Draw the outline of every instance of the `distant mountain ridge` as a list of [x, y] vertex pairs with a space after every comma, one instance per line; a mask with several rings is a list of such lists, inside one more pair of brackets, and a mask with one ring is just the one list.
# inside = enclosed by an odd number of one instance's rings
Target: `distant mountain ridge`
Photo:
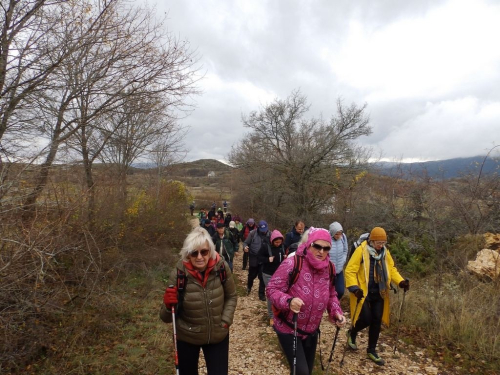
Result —
[[[209, 172], [214, 172], [216, 176], [230, 172], [234, 168], [229, 165], [214, 159], [200, 159], [192, 162], [184, 162], [171, 165], [167, 168], [171, 176], [181, 176], [202, 177], [206, 177]], [[157, 167], [152, 163], [134, 163], [132, 167], [140, 169], [152, 169]]]
[[493, 174], [500, 174], [500, 159], [488, 157], [485, 161], [485, 156], [474, 156], [476, 157], [458, 158], [443, 160], [423, 162], [408, 163], [386, 162], [377, 162], [372, 164], [381, 174], [394, 176], [400, 173], [406, 177], [427, 175], [428, 177], [445, 179], [456, 178], [471, 173], [477, 175], [484, 161], [482, 173], [486, 175]]
[[[391, 176], [402, 176], [407, 178], [418, 177], [425, 175], [434, 178], [445, 179], [456, 178], [469, 173], [478, 174], [482, 164], [484, 163], [482, 173], [486, 175], [495, 173], [500, 174], [500, 158], [493, 158], [489, 157], [485, 160], [485, 156], [474, 156], [476, 157], [457, 158], [434, 161], [408, 163], [388, 162], [375, 162], [370, 165], [381, 174]], [[168, 167], [170, 175], [175, 176], [206, 177], [209, 172], [215, 172], [216, 176], [224, 175], [234, 169], [231, 166], [214, 159], [199, 159], [199, 160], [174, 164]], [[156, 168], [152, 163], [138, 163], [133, 165], [135, 168], [144, 169]]]

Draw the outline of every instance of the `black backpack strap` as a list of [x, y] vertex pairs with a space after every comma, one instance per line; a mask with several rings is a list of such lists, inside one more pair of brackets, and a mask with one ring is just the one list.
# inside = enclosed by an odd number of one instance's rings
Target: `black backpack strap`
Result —
[[273, 256], [272, 253], [270, 239], [270, 235], [268, 230], [266, 245], [268, 250], [268, 254], [270, 258], [271, 257]]
[[[286, 319], [286, 318], [285, 314], [281, 311], [280, 312], [278, 315], [278, 316], [289, 328], [294, 329], [294, 325]], [[312, 332], [308, 332], [304, 331], [299, 328], [297, 328], [297, 332], [303, 335], [311, 335], [319, 331], [319, 327], [317, 331]]]
[[185, 272], [184, 272], [179, 269], [177, 269], [177, 279], [176, 284], [179, 293], [179, 297], [183, 297], [184, 292], [185, 290], [187, 279]]
[[182, 310], [183, 302], [185, 291], [187, 281], [187, 277], [185, 273], [179, 269], [177, 269], [177, 277], [176, 284], [178, 292], [178, 298], [177, 313], [180, 314]]
[[224, 285], [227, 280], [227, 273], [225, 268], [225, 264], [226, 263], [222, 262], [220, 267], [218, 271], [216, 271], [216, 273], [219, 277], [222, 285]]

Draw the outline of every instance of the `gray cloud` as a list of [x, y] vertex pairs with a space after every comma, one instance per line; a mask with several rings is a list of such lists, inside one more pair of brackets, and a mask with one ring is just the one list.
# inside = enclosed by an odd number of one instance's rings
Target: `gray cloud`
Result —
[[500, 77], [500, 53], [494, 46], [496, 36], [500, 31], [500, 7], [497, 2], [473, 0], [455, 1], [369, 1], [269, 1], [235, 2], [227, 0], [179, 0], [157, 4], [158, 13], [167, 12], [167, 30], [187, 41], [200, 53], [205, 78], [199, 83], [204, 94], [195, 98], [196, 108], [190, 116], [181, 121], [191, 128], [186, 142], [190, 150], [187, 160], [203, 158], [225, 159], [232, 146], [242, 138], [246, 131], [241, 124], [241, 115], [257, 109], [276, 97], [285, 98], [295, 89], [300, 89], [311, 105], [310, 116], [329, 118], [335, 111], [335, 102], [340, 96], [346, 102], [367, 103], [374, 134], [359, 140], [362, 144], [382, 151], [386, 158], [416, 158], [430, 160], [482, 154], [500, 140], [500, 90], [496, 84]]

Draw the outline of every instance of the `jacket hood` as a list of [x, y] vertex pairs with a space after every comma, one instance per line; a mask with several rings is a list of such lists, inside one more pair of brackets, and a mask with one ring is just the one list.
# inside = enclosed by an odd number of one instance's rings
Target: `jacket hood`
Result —
[[337, 222], [334, 222], [330, 224], [329, 229], [330, 234], [332, 237], [339, 231], [343, 231], [343, 228], [341, 224]]
[[274, 231], [271, 233], [270, 239], [271, 245], [272, 243], [275, 239], [279, 238], [283, 239], [283, 236], [280, 231], [276, 230], [272, 230]]
[[304, 250], [306, 250], [311, 244], [312, 243], [317, 240], [323, 240], [327, 242], [331, 245], [332, 240], [330, 235], [328, 231], [326, 229], [320, 228], [310, 227], [308, 230], [307, 240], [306, 241], [299, 244], [296, 254], [300, 255], [304, 254]]

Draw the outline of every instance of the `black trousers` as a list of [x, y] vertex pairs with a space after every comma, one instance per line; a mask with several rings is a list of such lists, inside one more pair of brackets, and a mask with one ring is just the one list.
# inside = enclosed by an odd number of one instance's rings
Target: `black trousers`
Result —
[[264, 282], [262, 270], [263, 269], [263, 265], [259, 265], [258, 277], [259, 281], [259, 289], [258, 294], [259, 292], [259, 297], [261, 297], [261, 299], [266, 297], [265, 294], [265, 290], [266, 286]]
[[248, 264], [249, 257], [249, 253], [247, 252], [243, 252], [243, 262], [242, 269], [246, 269]]
[[247, 286], [248, 290], [250, 290], [252, 289], [254, 280], [258, 277], [259, 271], [259, 266], [257, 265], [255, 266], [249, 265], [248, 269], [248, 273]]
[[198, 375], [198, 367], [200, 348], [202, 349], [204, 354], [208, 375], [227, 375], [228, 371], [229, 333], [224, 340], [217, 344], [199, 345], [195, 345], [180, 341], [177, 342], [178, 349], [179, 369], [180, 375]]
[[355, 325], [352, 329], [351, 334], [352, 338], [355, 338], [358, 332], [367, 327], [369, 327], [369, 335], [367, 352], [374, 352], [378, 341], [381, 329], [382, 318], [384, 310], [384, 301], [379, 292], [369, 292], [367, 297], [362, 305], [359, 317]]
[[[318, 338], [318, 334], [308, 335], [306, 339], [297, 338], [296, 363], [296, 375], [308, 375], [312, 374]], [[290, 374], [293, 374], [293, 340], [294, 338], [292, 334], [285, 334], [277, 333], [278, 338], [282, 348], [290, 367]]]

